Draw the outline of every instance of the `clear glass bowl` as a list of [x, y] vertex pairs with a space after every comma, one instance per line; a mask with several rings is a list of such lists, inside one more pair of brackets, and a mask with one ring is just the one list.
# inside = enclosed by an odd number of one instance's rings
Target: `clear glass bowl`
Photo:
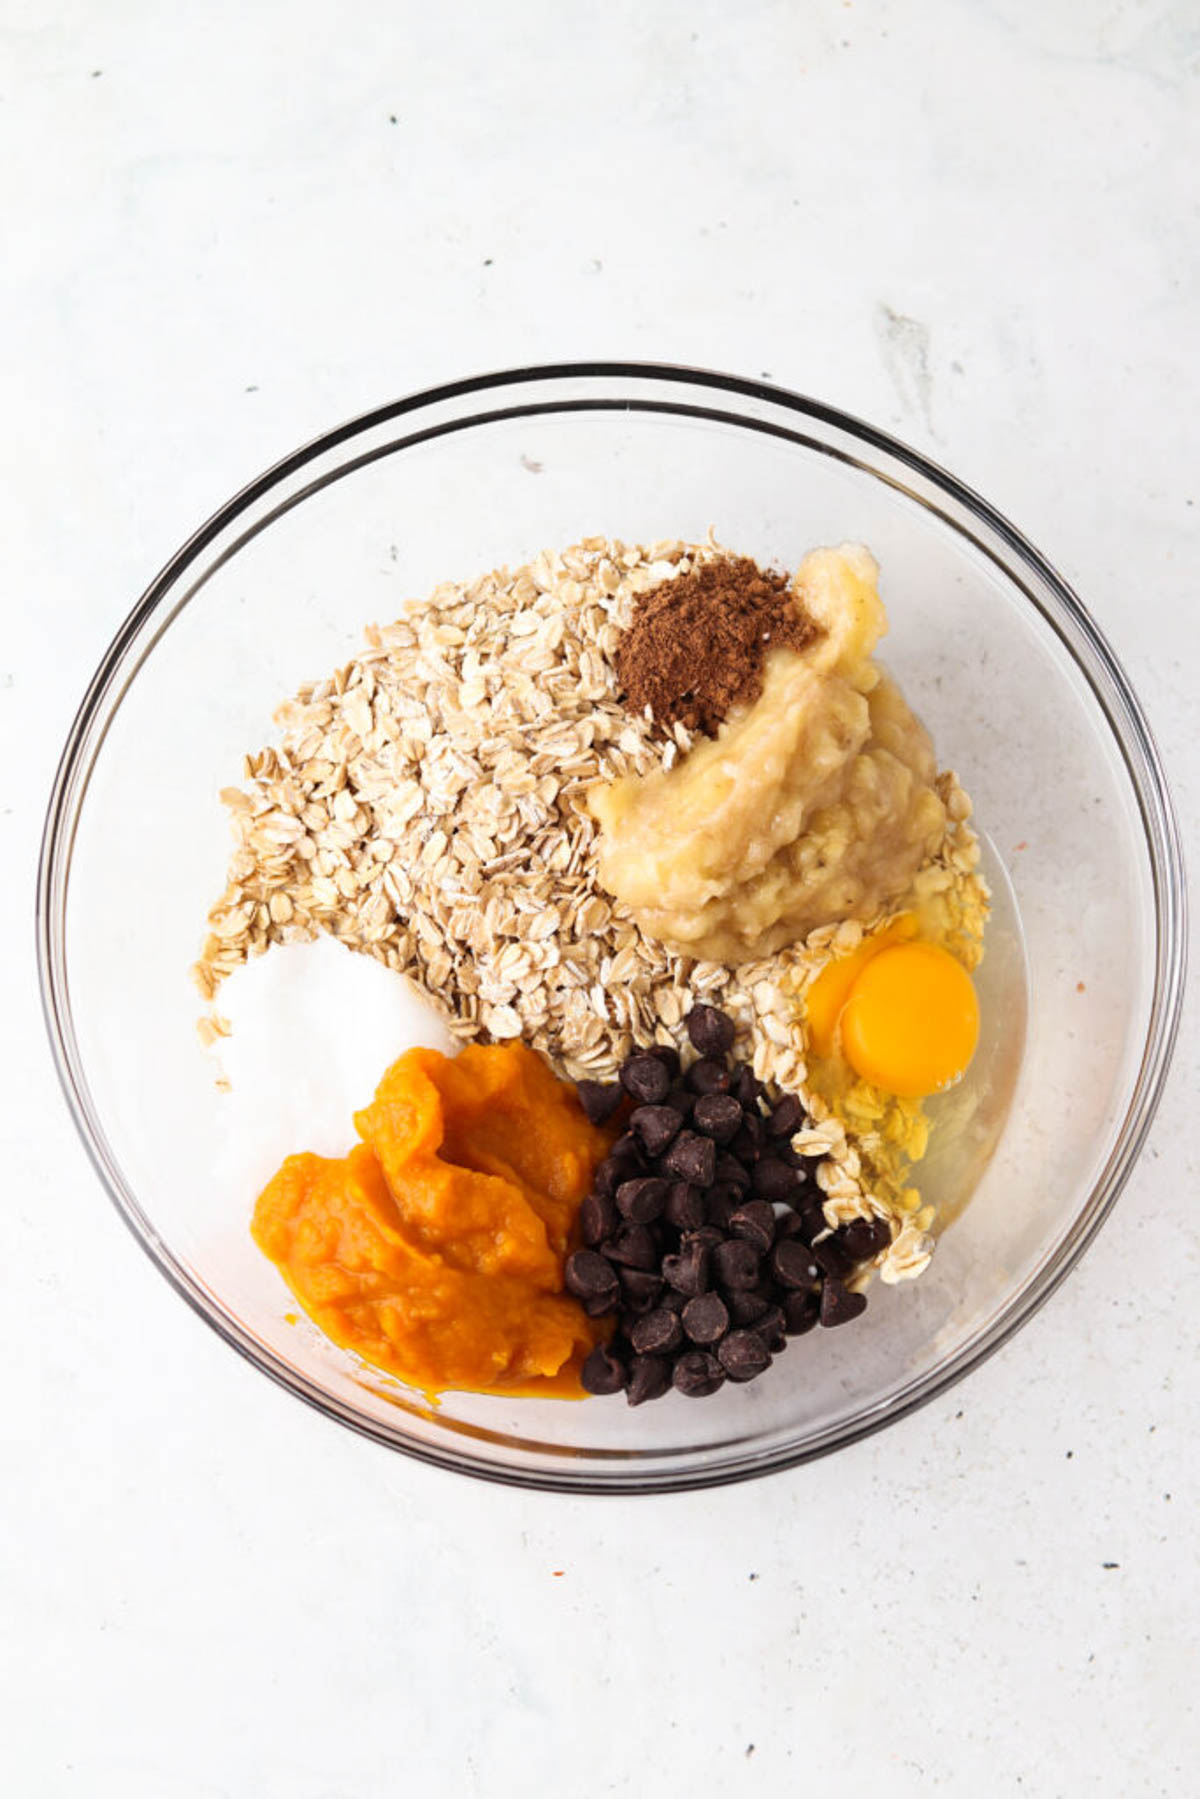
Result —
[[[1185, 945], [1183, 877], [1177, 835], [1155, 748], [1128, 682], [1081, 604], [1043, 558], [983, 500], [894, 440], [823, 405], [759, 383], [670, 367], [587, 364], [506, 372], [421, 393], [346, 424], [285, 459], [228, 503], [178, 552], [132, 611], [100, 666], [69, 737], [48, 811], [37, 910], [47, 1023], [69, 1105], [102, 1181], [143, 1247], [184, 1298], [249, 1361], [327, 1414], [394, 1448], [460, 1471], [525, 1485], [592, 1491], [662, 1491], [743, 1478], [829, 1451], [899, 1417], [962, 1376], [1023, 1323], [1070, 1269], [1109, 1211], [1143, 1141], [1163, 1082], [1180, 1007]], [[230, 1113], [193, 1031], [199, 1008], [188, 974], [230, 847], [218, 789], [239, 779], [243, 751], [270, 740], [272, 709], [298, 686], [351, 658], [367, 622], [394, 617], [411, 594], [590, 535], [702, 538], [711, 525], [730, 547], [790, 567], [813, 544], [862, 539], [878, 555], [891, 624], [885, 657], [974, 799], [1000, 901], [984, 967], [989, 1109], [928, 1174], [955, 1219], [916, 1285], [876, 1289], [862, 1323], [795, 1342], [764, 1379], [697, 1404], [672, 1395], [651, 1407], [449, 1396], [435, 1408], [366, 1371], [302, 1322], [246, 1230], [256, 1190], [295, 1141], [285, 1102], [355, 1024], [352, 1014], [327, 1020], [327, 1046], [298, 1030], [282, 1038], [276, 1090], [252, 1095], [264, 1122], [262, 1158], [232, 1169], [222, 1151]]]

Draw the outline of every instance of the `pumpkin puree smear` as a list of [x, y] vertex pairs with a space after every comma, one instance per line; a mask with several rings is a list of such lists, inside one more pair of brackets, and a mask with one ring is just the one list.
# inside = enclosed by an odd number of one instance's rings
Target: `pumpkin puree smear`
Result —
[[318, 1327], [335, 1342], [429, 1393], [454, 1389], [583, 1397], [578, 1371], [599, 1335], [576, 1300], [562, 1293], [563, 1268], [577, 1211], [613, 1135], [589, 1123], [571, 1087], [558, 1081], [537, 1053], [521, 1045], [473, 1046], [453, 1060], [421, 1047], [407, 1052], [385, 1073], [371, 1104], [354, 1116], [361, 1142], [340, 1160], [299, 1153], [288, 1158], [257, 1200], [252, 1233]]

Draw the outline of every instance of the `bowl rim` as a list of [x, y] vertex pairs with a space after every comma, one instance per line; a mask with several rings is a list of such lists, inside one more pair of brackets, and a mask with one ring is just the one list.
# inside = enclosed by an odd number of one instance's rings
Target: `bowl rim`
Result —
[[[64, 743], [47, 806], [38, 867], [36, 906], [37, 961], [42, 1007], [59, 1083], [88, 1158], [119, 1214], [158, 1270], [196, 1313], [248, 1362], [326, 1417], [394, 1450], [437, 1467], [520, 1488], [579, 1493], [643, 1494], [676, 1492], [732, 1483], [803, 1463], [876, 1433], [951, 1388], [1010, 1339], [1049, 1298], [1083, 1256], [1114, 1205], [1145, 1142], [1165, 1084], [1181, 1016], [1187, 956], [1187, 894], [1181, 840], [1160, 754], [1133, 689], [1112, 649], [1074, 590], [1017, 528], [973, 490], [928, 458], [864, 420], [775, 383], [677, 364], [631, 361], [577, 361], [496, 370], [420, 390], [354, 417], [310, 440], [246, 483], [186, 540], [148, 585], [112, 639], [87, 688]], [[825, 426], [896, 461], [980, 522], [1050, 591], [1051, 611], [1019, 581], [1025, 596], [1053, 626], [1108, 722], [1133, 790], [1146, 839], [1154, 900], [1155, 978], [1145, 1041], [1120, 1132], [1071, 1232], [982, 1334], [905, 1392], [820, 1433], [808, 1442], [743, 1453], [720, 1465], [636, 1472], [507, 1467], [462, 1450], [400, 1439], [320, 1388], [235, 1324], [166, 1246], [128, 1187], [93, 1114], [73, 1025], [66, 967], [65, 904], [76, 827], [94, 764], [111, 718], [150, 648], [176, 615], [173, 610], [141, 651], [114, 699], [113, 690], [146, 625], [210, 542], [286, 478], [365, 432], [425, 408], [514, 386], [589, 380], [676, 384], [772, 405]], [[477, 413], [458, 422], [463, 430], [497, 416]], [[727, 423], [749, 425], [753, 419], [726, 415]], [[939, 510], [906, 489], [927, 510]]]

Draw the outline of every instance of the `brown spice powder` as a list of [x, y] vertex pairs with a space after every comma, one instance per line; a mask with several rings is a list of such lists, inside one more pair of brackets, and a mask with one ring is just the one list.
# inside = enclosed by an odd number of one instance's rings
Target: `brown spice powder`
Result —
[[713, 737], [727, 714], [736, 706], [753, 703], [761, 693], [766, 652], [778, 644], [801, 651], [817, 634], [817, 628], [803, 611], [785, 573], [761, 570], [751, 558], [731, 557], [705, 563], [642, 594], [614, 656], [625, 705], [637, 715], [648, 707], [656, 723], [667, 728], [677, 722]]

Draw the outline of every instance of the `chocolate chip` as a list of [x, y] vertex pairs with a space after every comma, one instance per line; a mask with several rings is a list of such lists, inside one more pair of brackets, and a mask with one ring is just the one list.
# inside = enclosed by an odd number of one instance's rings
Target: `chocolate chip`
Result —
[[636, 1155], [618, 1155], [611, 1154], [599, 1163], [593, 1175], [593, 1189], [603, 1197], [613, 1197], [619, 1184], [639, 1171], [640, 1163]]
[[586, 1391], [595, 1395], [608, 1395], [623, 1390], [629, 1378], [629, 1372], [624, 1360], [603, 1344], [597, 1344], [584, 1361], [580, 1374], [581, 1383]]
[[641, 1105], [659, 1105], [670, 1089], [672, 1077], [660, 1059], [650, 1053], [637, 1053], [627, 1060], [620, 1070], [620, 1084]]
[[616, 1191], [616, 1205], [623, 1217], [632, 1223], [647, 1224], [661, 1216], [668, 1191], [668, 1183], [656, 1177], [641, 1176], [625, 1182]]
[[733, 1324], [739, 1327], [756, 1325], [768, 1312], [771, 1303], [762, 1292], [751, 1290], [746, 1291], [732, 1290], [726, 1293], [726, 1302]]
[[607, 1304], [613, 1304], [617, 1298], [618, 1284], [616, 1273], [606, 1258], [594, 1250], [585, 1248], [574, 1252], [567, 1258], [564, 1269], [564, 1283], [568, 1291], [582, 1301], [604, 1299]]
[[730, 1153], [741, 1162], [743, 1166], [752, 1171], [759, 1158], [760, 1147], [752, 1131], [748, 1126], [748, 1117], [729, 1144]]
[[664, 1307], [659, 1307], [650, 1311], [635, 1324], [631, 1333], [631, 1341], [634, 1349], [638, 1354], [671, 1355], [682, 1346], [684, 1339], [683, 1327], [678, 1313]]
[[773, 1155], [762, 1155], [755, 1165], [752, 1174], [752, 1185], [755, 1196], [770, 1202], [788, 1201], [797, 1191], [796, 1173]]
[[650, 1271], [656, 1270], [658, 1266], [658, 1253], [653, 1236], [645, 1224], [627, 1223], [620, 1228], [614, 1237], [606, 1241], [602, 1247], [603, 1254], [612, 1262], [624, 1266]]
[[663, 1172], [701, 1187], [707, 1187], [713, 1182], [715, 1173], [716, 1149], [711, 1139], [684, 1128], [674, 1140], [660, 1162]]
[[667, 1070], [672, 1082], [679, 1076], [681, 1065], [679, 1051], [672, 1045], [666, 1044], [654, 1044], [645, 1052], [653, 1056], [660, 1061]]
[[715, 1168], [715, 1179], [719, 1182], [728, 1183], [736, 1188], [742, 1194], [749, 1193], [751, 1186], [751, 1172], [734, 1155], [721, 1151], [717, 1156]]
[[785, 1328], [789, 1335], [805, 1334], [817, 1324], [821, 1308], [821, 1297], [815, 1289], [789, 1293], [784, 1303]]
[[785, 1095], [774, 1107], [766, 1123], [766, 1135], [771, 1138], [789, 1138], [799, 1130], [803, 1122], [803, 1109], [798, 1099], [792, 1095]]
[[725, 1014], [716, 1008], [701, 1003], [693, 1006], [685, 1021], [688, 1038], [702, 1057], [713, 1057], [725, 1055], [732, 1049], [736, 1033], [733, 1021]]
[[807, 1157], [793, 1147], [791, 1143], [785, 1139], [771, 1139], [770, 1144], [771, 1151], [787, 1166], [797, 1171], [801, 1181], [806, 1183], [810, 1180], [813, 1163], [813, 1158]]
[[824, 1284], [821, 1300], [820, 1319], [822, 1326], [830, 1328], [843, 1324], [859, 1316], [866, 1309], [867, 1299], [865, 1294], [854, 1292], [844, 1286], [840, 1280], [828, 1279]]
[[719, 1362], [731, 1380], [742, 1382], [753, 1380], [771, 1365], [771, 1356], [764, 1339], [759, 1333], [748, 1329], [739, 1329], [729, 1333], [720, 1344], [716, 1352]]
[[722, 1229], [707, 1222], [696, 1230], [688, 1233], [685, 1239], [685, 1244], [699, 1244], [711, 1250], [724, 1241], [725, 1234]]
[[689, 1338], [698, 1345], [706, 1347], [718, 1342], [728, 1329], [730, 1320], [728, 1310], [719, 1295], [710, 1291], [692, 1298], [685, 1307], [682, 1316], [682, 1328]]
[[891, 1228], [884, 1219], [856, 1219], [843, 1228], [838, 1234], [847, 1253], [855, 1263], [871, 1259], [889, 1246], [891, 1242]]
[[877, 1254], [890, 1248], [892, 1241], [892, 1227], [888, 1220], [881, 1218], [876, 1218], [873, 1224], [875, 1239], [875, 1250]]
[[607, 1084], [585, 1079], [578, 1082], [576, 1088], [580, 1103], [587, 1117], [593, 1124], [600, 1125], [608, 1121], [614, 1114], [622, 1099], [622, 1090], [619, 1082]]
[[684, 1077], [686, 1086], [696, 1095], [727, 1094], [732, 1086], [731, 1076], [723, 1063], [710, 1058], [702, 1058], [691, 1065]]
[[762, 1083], [755, 1077], [750, 1067], [743, 1064], [736, 1073], [731, 1091], [745, 1109], [755, 1111], [763, 1091]]
[[668, 1285], [664, 1289], [660, 1302], [661, 1308], [680, 1314], [688, 1302], [688, 1295]]
[[695, 1100], [695, 1096], [682, 1087], [674, 1086], [667, 1094], [663, 1104], [678, 1112], [684, 1122], [688, 1122], [692, 1116]]
[[704, 1224], [706, 1219], [705, 1199], [700, 1189], [691, 1183], [678, 1181], [671, 1184], [668, 1190], [664, 1211], [666, 1221], [682, 1232], [694, 1231]]
[[602, 1293], [598, 1293], [588, 1297], [581, 1298], [579, 1302], [587, 1316], [593, 1318], [603, 1317], [612, 1312], [615, 1301], [607, 1295]]
[[632, 1132], [627, 1129], [614, 1142], [609, 1153], [609, 1159], [613, 1160], [623, 1167], [640, 1168], [644, 1160], [641, 1145]]
[[709, 1189], [704, 1200], [706, 1221], [724, 1234], [728, 1228], [729, 1220], [737, 1210], [741, 1202], [741, 1197], [737, 1189], [730, 1183], [716, 1182]]
[[784, 1311], [777, 1305], [773, 1303], [755, 1325], [754, 1329], [765, 1341], [769, 1350], [773, 1353], [780, 1351], [786, 1347], [786, 1328]]
[[770, 1259], [772, 1273], [780, 1285], [790, 1290], [802, 1290], [814, 1287], [820, 1280], [820, 1270], [807, 1246], [798, 1238], [786, 1238], [776, 1244]]
[[753, 1199], [743, 1203], [730, 1217], [727, 1228], [732, 1236], [743, 1239], [764, 1253], [770, 1250], [775, 1240], [776, 1224], [773, 1208], [769, 1201], [759, 1199]]
[[804, 1198], [801, 1203], [799, 1213], [802, 1223], [802, 1233], [810, 1244], [827, 1229], [823, 1206], [823, 1200], [818, 1194], [808, 1198]]
[[852, 1272], [854, 1265], [853, 1258], [848, 1254], [836, 1235], [830, 1235], [813, 1244], [811, 1252], [814, 1259], [826, 1275], [841, 1282]]
[[657, 1305], [663, 1290], [663, 1283], [659, 1274], [652, 1271], [626, 1267], [621, 1267], [618, 1272], [622, 1300], [627, 1311], [638, 1317], [647, 1312]]
[[587, 1195], [580, 1206], [579, 1219], [582, 1240], [586, 1246], [593, 1249], [616, 1230], [618, 1223], [618, 1214], [614, 1200], [609, 1196], [594, 1192]]
[[737, 1100], [729, 1094], [709, 1093], [697, 1098], [693, 1114], [693, 1122], [696, 1130], [720, 1144], [728, 1144], [735, 1136], [743, 1121], [743, 1108]]
[[672, 1373], [671, 1363], [665, 1358], [655, 1355], [635, 1355], [631, 1363], [627, 1397], [628, 1405], [635, 1406], [660, 1397], [667, 1391], [671, 1383]]
[[672, 1288], [691, 1297], [707, 1291], [709, 1284], [709, 1264], [711, 1252], [707, 1245], [699, 1242], [693, 1237], [687, 1237], [684, 1241], [678, 1254], [662, 1257], [662, 1276]]
[[674, 1386], [683, 1395], [689, 1397], [706, 1397], [717, 1391], [724, 1381], [725, 1373], [715, 1356], [705, 1351], [698, 1350], [680, 1356], [675, 1363], [672, 1376]]
[[643, 1105], [634, 1111], [630, 1118], [630, 1129], [648, 1158], [658, 1157], [678, 1133], [682, 1123], [681, 1115], [669, 1105]]
[[[779, 1241], [791, 1237], [802, 1237], [805, 1242], [809, 1242], [811, 1237], [805, 1234], [808, 1227], [802, 1214], [791, 1209], [788, 1209], [779, 1213], [775, 1218], [775, 1240]], [[820, 1228], [825, 1229], [823, 1215]]]
[[721, 1286], [731, 1289], [752, 1289], [759, 1283], [762, 1266], [760, 1253], [750, 1242], [734, 1238], [719, 1245], [712, 1252], [712, 1276]]

